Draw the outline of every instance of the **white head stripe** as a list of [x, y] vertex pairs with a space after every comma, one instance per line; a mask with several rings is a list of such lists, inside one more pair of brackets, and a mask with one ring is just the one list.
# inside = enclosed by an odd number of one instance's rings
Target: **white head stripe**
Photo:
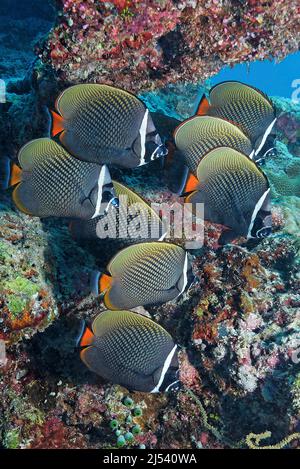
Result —
[[187, 283], [188, 279], [187, 278], [188, 258], [188, 254], [186, 252], [185, 258], [183, 270], [183, 285], [182, 289], [179, 294], [178, 296], [182, 294], [185, 290]]
[[146, 110], [139, 130], [141, 142], [141, 157], [139, 166], [143, 165], [146, 163], [145, 159], [146, 147], [145, 149], [146, 139], [146, 135], [148, 120], [148, 116], [149, 112], [147, 108]]
[[255, 154], [255, 150], [254, 150], [250, 153], [249, 157], [252, 161]]
[[251, 233], [252, 229], [254, 225], [255, 219], [265, 200], [267, 196], [270, 191], [270, 188], [268, 188], [268, 189], [261, 197], [257, 203], [252, 214], [251, 220], [248, 231], [247, 238], [247, 239], [252, 238]]
[[100, 214], [100, 210], [102, 199], [102, 192], [105, 179], [107, 175], [107, 173], [110, 174], [106, 165], [103, 165], [100, 172], [98, 180], [98, 192], [96, 206], [95, 212], [92, 218], [96, 218]]
[[257, 155], [263, 147], [267, 139], [267, 138], [271, 131], [277, 119], [278, 118], [275, 118], [266, 130], [266, 131], [258, 148], [255, 152], [255, 155]]
[[159, 392], [161, 386], [164, 380], [166, 373], [168, 370], [171, 363], [172, 359], [177, 347], [177, 345], [175, 345], [167, 357], [164, 364], [160, 378], [158, 383], [155, 387], [151, 392], [151, 393], [155, 393]]

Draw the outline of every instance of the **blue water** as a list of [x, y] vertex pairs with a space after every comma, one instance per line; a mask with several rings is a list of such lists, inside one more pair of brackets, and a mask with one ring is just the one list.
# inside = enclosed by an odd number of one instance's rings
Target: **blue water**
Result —
[[260, 89], [271, 96], [278, 96], [290, 98], [295, 88], [292, 87], [292, 82], [297, 79], [300, 80], [300, 52], [292, 54], [279, 63], [274, 61], [253, 62], [249, 64], [238, 64], [232, 68], [228, 66], [221, 70], [221, 72], [212, 78], [211, 82], [213, 85], [221, 81], [228, 80], [236, 80], [245, 82]]

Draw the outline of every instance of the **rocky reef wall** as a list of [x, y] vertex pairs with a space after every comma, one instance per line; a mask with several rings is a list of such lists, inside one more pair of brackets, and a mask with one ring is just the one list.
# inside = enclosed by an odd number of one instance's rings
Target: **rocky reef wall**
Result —
[[148, 0], [144, 1], [128, 0], [97, 1], [93, 0], [66, 0], [58, 2], [59, 14], [57, 24], [39, 53], [40, 59], [53, 67], [64, 82], [73, 83], [86, 81], [111, 83], [135, 92], [145, 88], [149, 89], [180, 81], [198, 82], [204, 80], [217, 72], [223, 65], [267, 59], [273, 57], [280, 59], [299, 49], [299, 4], [297, 0], [286, 1], [282, 0], [199, 0]]

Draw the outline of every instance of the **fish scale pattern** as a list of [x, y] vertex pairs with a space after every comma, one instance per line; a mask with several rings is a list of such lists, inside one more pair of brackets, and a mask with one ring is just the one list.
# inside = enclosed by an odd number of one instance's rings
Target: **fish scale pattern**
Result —
[[[212, 151], [203, 158], [198, 168], [198, 179], [201, 181], [199, 187], [206, 194], [211, 207], [213, 207], [219, 218], [219, 223], [224, 223], [229, 219], [235, 219], [235, 212], [239, 206], [242, 215], [237, 219], [249, 225], [253, 209], [253, 200], [257, 200], [265, 193], [268, 188], [268, 183], [266, 177], [252, 161], [245, 156], [229, 148], [220, 148]], [[218, 190], [214, 190], [217, 186]], [[235, 199], [236, 203], [232, 203]]]
[[228, 146], [248, 155], [252, 152], [252, 146], [250, 141], [240, 129], [229, 122], [222, 119], [205, 116], [196, 116], [179, 127], [175, 134], [175, 141], [177, 147], [181, 152], [187, 165], [192, 173], [196, 176], [198, 165], [202, 157], [209, 151], [219, 146]]
[[[95, 334], [93, 345], [85, 354], [85, 359], [91, 367], [95, 366], [102, 374], [114, 382], [116, 380], [130, 388], [138, 382], [138, 374], [142, 382], [148, 377], [151, 385], [153, 380], [152, 376], [156, 370], [162, 367], [164, 360], [169, 354], [174, 346], [173, 340], [169, 333], [159, 325], [144, 316], [138, 315], [128, 311], [106, 311], [98, 316], [94, 322], [93, 327], [93, 331]], [[126, 363], [120, 358], [126, 355]], [[147, 355], [147, 361], [145, 359], [144, 351]], [[97, 357], [96, 364], [94, 358]]]
[[[99, 93], [99, 88], [92, 88], [91, 92], [83, 86], [82, 92], [80, 89], [78, 100], [80, 106], [77, 113], [72, 114], [68, 120], [67, 127], [71, 129], [80, 139], [83, 145], [88, 148], [91, 144], [95, 147], [98, 146], [102, 147], [111, 146], [119, 148], [126, 148], [131, 146], [133, 141], [136, 136], [132, 134], [132, 129], [139, 127], [145, 110], [143, 103], [133, 96], [121, 90], [112, 90], [108, 87], [101, 87], [101, 93]], [[64, 115], [65, 102], [68, 98], [68, 94], [59, 104], [60, 112]]]
[[[165, 301], [173, 299], [180, 293], [176, 291], [175, 286], [179, 279], [183, 270], [185, 258], [185, 251], [180, 247], [172, 244], [152, 242], [131, 246], [123, 250], [120, 254], [115, 257], [109, 267], [111, 273], [114, 280], [112, 288], [108, 291], [107, 296], [108, 304], [117, 307], [131, 308], [139, 304], [150, 304], [158, 302], [165, 296]], [[121, 270], [117, 269], [121, 265]]]
[[230, 120], [233, 123], [239, 126], [246, 134], [254, 144], [261, 135], [262, 129], [266, 129], [275, 118], [273, 106], [267, 97], [254, 88], [242, 86], [236, 82], [230, 83], [226, 82], [213, 88], [210, 93], [210, 98], [211, 106], [207, 113], [208, 115]]
[[[81, 216], [86, 216], [85, 210], [82, 206], [82, 202], [86, 199], [92, 189], [97, 183], [100, 167], [95, 164], [91, 164], [83, 162], [71, 156], [59, 145], [55, 142], [48, 139], [40, 139], [33, 142], [24, 149], [26, 155], [22, 157], [22, 150], [19, 159], [25, 173], [27, 169], [30, 173], [30, 177], [25, 178], [16, 189], [15, 198], [20, 197], [30, 213], [33, 204], [35, 208], [34, 212], [36, 216], [45, 217], [51, 216], [54, 212], [58, 216], [64, 217]], [[29, 169], [26, 162], [27, 160], [27, 154], [29, 154], [30, 158]], [[20, 196], [25, 193], [29, 193], [30, 199]], [[91, 216], [95, 208], [90, 203]]]

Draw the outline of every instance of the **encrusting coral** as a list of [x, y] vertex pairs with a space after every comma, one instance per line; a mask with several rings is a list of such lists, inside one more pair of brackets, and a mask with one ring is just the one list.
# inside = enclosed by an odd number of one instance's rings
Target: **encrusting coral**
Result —
[[171, 0], [117, 0], [105, 1], [85, 0], [61, 0], [57, 26], [51, 32], [44, 45], [40, 48], [39, 55], [43, 61], [53, 66], [62, 80], [70, 83], [85, 82], [111, 83], [132, 91], [161, 86], [179, 81], [201, 82], [217, 72], [223, 65], [275, 57], [281, 59], [290, 53], [298, 50], [299, 36], [299, 4], [297, 0], [293, 0], [287, 3], [283, 0], [262, 1], [258, 0], [236, 1], [228, 0], [180, 0], [179, 2]]

